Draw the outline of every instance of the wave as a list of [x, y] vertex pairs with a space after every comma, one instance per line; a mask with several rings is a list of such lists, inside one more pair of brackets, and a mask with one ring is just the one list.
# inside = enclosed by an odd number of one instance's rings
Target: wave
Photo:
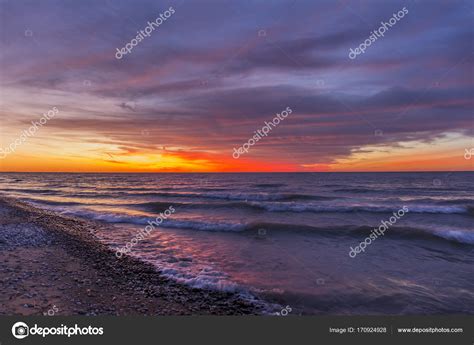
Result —
[[446, 205], [474, 205], [474, 198], [463, 198], [465, 197], [455, 198], [423, 197], [412, 197], [410, 198], [385, 198], [384, 201], [394, 203], [412, 203], [425, 204]]
[[423, 187], [398, 188], [395, 186], [375, 186], [371, 188], [339, 188], [332, 190], [335, 192], [358, 193], [364, 194], [365, 193], [383, 194], [392, 193], [400, 193], [413, 194], [418, 192], [427, 193], [437, 192], [458, 191], [470, 191], [474, 189], [466, 187], [461, 188], [457, 188], [450, 186], [445, 187], [447, 188], [438, 188], [430, 186]]
[[443, 238], [447, 240], [462, 243], [470, 244], [474, 244], [474, 233], [460, 230], [451, 230], [447, 229], [449, 230], [436, 230], [432, 233], [435, 235]]
[[358, 188], [341, 188], [337, 189], [334, 189], [334, 192], [339, 192], [358, 193], [363, 193], [376, 192], [374, 193], [381, 192], [387, 192], [385, 191], [381, 191], [372, 189]]
[[315, 195], [287, 193], [280, 194], [258, 193], [197, 193], [189, 192], [169, 193], [153, 192], [151, 193], [124, 193], [125, 196], [143, 196], [166, 197], [191, 198], [210, 199], [244, 201], [282, 201], [305, 200], [333, 200], [335, 197]]
[[[313, 234], [332, 237], [343, 235], [360, 236], [364, 233], [366, 237], [375, 228], [371, 226], [348, 226], [326, 227], [320, 227], [307, 225], [280, 223], [251, 223], [247, 224], [243, 223], [213, 222], [215, 223], [196, 221], [172, 220], [163, 221], [163, 227], [187, 229], [203, 231], [242, 232], [251, 232], [257, 234], [263, 229], [267, 231], [296, 232], [310, 232]], [[466, 244], [474, 244], [474, 232], [456, 229], [430, 229], [407, 227], [398, 227], [394, 226], [387, 231], [391, 234], [400, 237], [425, 237], [441, 239]]]
[[[356, 236], [362, 240], [370, 234], [374, 230], [374, 226], [348, 226], [326, 227], [320, 227], [304, 225], [298, 225], [279, 223], [257, 223], [253, 224], [248, 224], [245, 228], [246, 231], [252, 231], [258, 233], [259, 228], [271, 231], [312, 232], [310, 233], [330, 237], [339, 236]], [[425, 238], [441, 240], [446, 240], [463, 244], [474, 244], [474, 232], [465, 230], [455, 229], [435, 229], [408, 227], [402, 227], [392, 226], [385, 232], [385, 236], [395, 236], [399, 238]]]
[[167, 267], [163, 267], [160, 264], [154, 263], [158, 269], [161, 276], [185, 285], [191, 286], [193, 288], [222, 291], [224, 292], [241, 293], [245, 298], [249, 294], [247, 290], [233, 282], [225, 275], [219, 271], [207, 271], [203, 270], [199, 273], [195, 274], [175, 268]]
[[154, 212], [161, 211], [167, 208], [171, 205], [175, 207], [190, 209], [231, 209], [245, 209], [257, 211], [262, 211], [262, 208], [256, 207], [250, 203], [246, 202], [241, 202], [237, 201], [231, 202], [198, 202], [200, 203], [192, 202], [179, 202], [172, 201], [168, 202], [149, 202], [134, 204], [129, 206], [148, 211]]
[[[179, 202], [171, 201], [158, 201], [138, 203], [129, 203], [128, 206], [134, 208], [152, 212], [163, 211], [171, 205], [188, 209], [245, 209], [270, 212], [293, 213], [354, 213], [358, 212], [371, 213], [390, 213], [398, 211], [405, 204], [411, 213], [428, 214], [460, 214], [474, 216], [474, 205], [410, 205], [410, 203], [393, 205], [371, 205], [329, 204], [302, 203], [294, 202], [267, 202], [247, 201], [213, 202]], [[84, 205], [76, 202], [67, 202], [33, 199], [28, 199], [34, 202], [38, 202], [50, 205], [66, 206], [71, 205]]]
[[206, 193], [199, 196], [202, 197], [212, 199], [234, 200], [257, 201], [280, 201], [303, 200], [319, 200], [334, 199], [331, 197], [319, 196], [315, 195], [299, 194], [274, 194], [252, 193], [230, 193], [226, 194], [210, 193]]
[[[474, 232], [465, 230], [455, 229], [435, 229], [408, 227], [398, 227], [394, 226], [389, 228], [385, 233], [385, 236], [396, 236], [400, 238], [412, 237], [419, 238], [425, 238], [442, 240], [446, 240], [463, 244], [474, 244]], [[360, 226], [359, 227], [349, 228], [348, 231], [353, 234], [366, 237], [361, 238], [361, 241], [370, 234], [374, 227]]]
[[[467, 198], [440, 200], [433, 198], [424, 198], [413, 200], [401, 200], [397, 198], [388, 199], [392, 204], [368, 204], [341, 202], [326, 202], [337, 198], [318, 195], [279, 193], [275, 194], [263, 193], [250, 194], [242, 193], [230, 193], [226, 194], [218, 193], [195, 193], [191, 192], [169, 193], [154, 193], [153, 196], [178, 197], [194, 199], [199, 198], [204, 200], [191, 202], [170, 200], [170, 201], [135, 202], [131, 200], [128, 204], [125, 197], [122, 205], [154, 212], [164, 210], [171, 205], [191, 209], [213, 209], [217, 208], [240, 209], [246, 209], [270, 212], [293, 213], [309, 212], [314, 213], [353, 213], [357, 212], [376, 213], [390, 213], [398, 211], [403, 205], [407, 206], [410, 213], [431, 214], [458, 214], [470, 216], [474, 216], [474, 206], [473, 199]], [[88, 203], [41, 199], [32, 195], [28, 198], [21, 199], [51, 206], [80, 206]], [[86, 196], [92, 198], [108, 198], [117, 199], [117, 195], [101, 194], [87, 192], [74, 194], [73, 197], [80, 198]], [[100, 205], [117, 205], [105, 202]], [[46, 190], [35, 190], [39, 193]], [[141, 195], [147, 195], [150, 193], [142, 193]], [[205, 201], [206, 199], [215, 201]], [[413, 201], [418, 202], [413, 205]]]
[[[150, 221], [155, 221], [155, 217], [125, 215], [116, 213], [100, 213], [93, 211], [81, 209], [77, 210], [72, 210], [68, 209], [61, 212], [61, 214], [83, 217], [108, 223], [125, 223], [139, 225], [148, 225]], [[189, 229], [211, 231], [242, 231], [246, 229], [246, 225], [241, 223], [219, 222], [205, 222], [189, 220], [184, 220], [166, 219], [161, 223], [160, 227]]]
[[[152, 186], [147, 188], [141, 187], [104, 187], [96, 189], [99, 191], [113, 192], [115, 191], [119, 192], [123, 192], [126, 194], [131, 194], [135, 192], [149, 192], [150, 194], [166, 192], [173, 192], [173, 191], [177, 192], [189, 190], [188, 186], [179, 187], [173, 186], [175, 187], [154, 187]], [[198, 191], [202, 191], [206, 192], [207, 191], [211, 192], [216, 191], [228, 191], [229, 188], [220, 187], [222, 188], [214, 187], [193, 188], [193, 190]], [[136, 193], [139, 195], [145, 194], [147, 193]], [[90, 188], [89, 186], [85, 188]]]
[[76, 206], [85, 205], [82, 203], [76, 202], [60, 201], [46, 200], [42, 199], [26, 198], [21, 198], [22, 201], [30, 202], [34, 204], [39, 204], [51, 206]]
[[240, 232], [248, 229], [248, 225], [244, 223], [222, 222], [207, 222], [188, 220], [178, 220], [168, 219], [162, 223], [162, 227], [171, 228], [178, 228], [205, 231]]
[[[300, 224], [258, 222], [248, 223], [219, 221], [211, 222], [181, 219], [174, 219], [170, 218], [163, 221], [159, 227], [163, 228], [186, 229], [200, 231], [223, 232], [235, 232], [259, 234], [262, 228], [266, 231], [295, 232], [309, 232], [315, 235], [327, 236], [331, 237], [345, 235], [355, 236], [362, 238], [369, 235], [374, 228], [373, 226], [356, 226], [352, 225], [344, 226], [329, 226], [323, 227]], [[425, 237], [441, 239], [464, 244], [474, 244], [474, 231], [470, 231], [457, 229], [442, 229], [403, 227], [392, 226], [388, 230], [384, 236], [415, 237]], [[101, 214], [91, 211], [81, 210], [69, 211], [62, 212], [62, 214], [80, 216], [110, 223], [127, 223], [145, 226], [155, 219], [151, 217], [125, 216], [118, 214]]]
[[287, 185], [280, 183], [261, 183], [259, 184], [254, 184], [253, 187], [260, 188], [277, 188], [282, 187]]
[[137, 216], [127, 215], [115, 213], [100, 213], [92, 211], [84, 210], [63, 210], [60, 214], [86, 218], [112, 224], [118, 223], [122, 223], [140, 225], [148, 225], [148, 221], [152, 221], [156, 219], [153, 217], [148, 217], [144, 215], [143, 217]]
[[184, 207], [191, 208], [195, 207], [196, 203], [174, 202], [159, 202], [152, 201], [154, 202], [148, 202], [132, 204], [129, 204], [130, 207], [134, 207], [140, 209], [142, 209], [153, 212], [160, 211], [167, 209], [171, 205], [175, 207]]
[[2, 189], [2, 191], [9, 192], [15, 192], [28, 194], [27, 193], [35, 194], [39, 194], [56, 195], [61, 194], [61, 192], [50, 189], [32, 189], [14, 188], [4, 188], [6, 189]]
[[[320, 213], [324, 212], [333, 213], [347, 213], [360, 212], [383, 213], [389, 213], [398, 211], [402, 207], [401, 205], [393, 206], [361, 205], [323, 205], [315, 204], [293, 203], [263, 203], [251, 202], [253, 203], [248, 203], [254, 207], [263, 209], [270, 212], [309, 212]], [[430, 213], [434, 214], [438, 213], [443, 214], [461, 214], [470, 213], [471, 211], [469, 206], [443, 206], [421, 205], [411, 205], [407, 204], [410, 213]]]
[[[152, 191], [155, 189], [151, 188], [145, 188], [141, 187], [137, 188], [131, 187], [104, 187], [100, 188], [97, 188], [97, 190], [102, 191], [143, 191]], [[85, 188], [89, 188], [91, 187], [87, 187]], [[77, 188], [76, 186], [75, 188]], [[162, 189], [164, 189], [163, 187]]]

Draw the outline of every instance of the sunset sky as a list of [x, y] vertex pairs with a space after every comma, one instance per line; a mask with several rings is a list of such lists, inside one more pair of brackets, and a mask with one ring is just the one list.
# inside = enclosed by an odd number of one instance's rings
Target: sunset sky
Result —
[[[474, 159], [464, 159], [465, 150], [474, 147], [473, 86], [473, 1], [256, 1], [114, 1], [110, 0], [56, 1], [1, 1], [0, 41], [1, 87], [0, 148], [6, 148], [46, 112], [56, 106], [60, 112], [0, 162], [0, 171], [157, 172], [303, 171], [397, 171], [474, 170]], [[287, 106], [294, 112], [237, 160], [232, 157], [233, 147], [238, 148]], [[355, 59], [348, 58], [349, 49], [358, 47], [374, 30], [405, 6], [409, 13]], [[171, 5], [176, 12], [120, 60], [115, 57], [116, 49], [123, 47]]]

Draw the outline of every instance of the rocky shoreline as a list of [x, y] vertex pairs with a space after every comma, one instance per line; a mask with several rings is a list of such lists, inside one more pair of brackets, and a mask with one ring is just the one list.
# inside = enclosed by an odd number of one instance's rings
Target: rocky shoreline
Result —
[[152, 265], [128, 256], [118, 259], [114, 252], [95, 238], [95, 234], [102, 224], [73, 217], [60, 215], [51, 211], [39, 209], [14, 199], [1, 196], [0, 201], [0, 259], [3, 264], [0, 269], [0, 279], [3, 283], [0, 296], [0, 314], [7, 315], [255, 315], [264, 313], [263, 307], [257, 303], [252, 303], [237, 294], [195, 289], [171, 281], [161, 276]]

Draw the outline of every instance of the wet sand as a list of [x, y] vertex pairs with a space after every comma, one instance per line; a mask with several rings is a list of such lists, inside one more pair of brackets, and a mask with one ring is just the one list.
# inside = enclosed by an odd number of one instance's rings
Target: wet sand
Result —
[[259, 314], [263, 312], [262, 307], [249, 302], [235, 294], [195, 289], [172, 282], [162, 277], [153, 266], [130, 257], [117, 259], [114, 252], [99, 242], [93, 234], [104, 225], [39, 209], [7, 197], [0, 197], [0, 280], [1, 284], [0, 307], [0, 315], [201, 315], [230, 315]]

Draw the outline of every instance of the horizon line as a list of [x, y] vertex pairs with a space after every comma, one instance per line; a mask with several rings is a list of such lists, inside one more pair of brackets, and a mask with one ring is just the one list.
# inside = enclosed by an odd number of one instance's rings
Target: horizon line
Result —
[[276, 174], [307, 173], [459, 173], [474, 172], [474, 170], [438, 171], [433, 171], [428, 170], [424, 171], [268, 171], [270, 172], [262, 171], [244, 171], [206, 172], [160, 172], [138, 172], [130, 171], [112, 172], [90, 171], [81, 172], [61, 171], [0, 171], [0, 173], [60, 173], [67, 174], [65, 173], [76, 174], [254, 174], [258, 173], [263, 174], [278, 173]]

